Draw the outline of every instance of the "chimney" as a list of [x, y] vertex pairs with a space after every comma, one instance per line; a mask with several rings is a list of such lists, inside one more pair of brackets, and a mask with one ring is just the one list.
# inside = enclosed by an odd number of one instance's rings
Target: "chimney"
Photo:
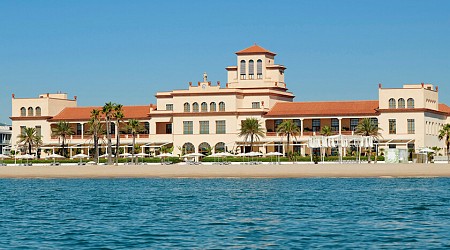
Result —
[[12, 97], [12, 99], [15, 99], [15, 94], [13, 92]]
[[200, 86], [200, 81], [198, 81], [198, 86]]
[[189, 86], [192, 86], [192, 82], [189, 82]]
[[226, 88], [228, 88], [228, 83], [226, 83]]
[[217, 81], [217, 86], [220, 86], [220, 81]]
[[77, 100], [77, 96], [74, 96], [74, 100]]
[[436, 86], [436, 92], [438, 92], [438, 86]]
[[211, 86], [211, 81], [208, 81], [208, 86]]
[[380, 89], [382, 88], [382, 84], [380, 82], [378, 85], [379, 90]]
[[424, 83], [421, 83], [422, 88], [424, 88]]

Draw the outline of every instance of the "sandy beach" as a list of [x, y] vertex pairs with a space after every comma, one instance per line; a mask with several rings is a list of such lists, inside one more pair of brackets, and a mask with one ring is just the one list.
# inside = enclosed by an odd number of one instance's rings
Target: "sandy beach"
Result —
[[418, 177], [450, 177], [450, 164], [389, 164], [379, 163], [377, 164], [315, 164], [251, 165], [183, 165], [179, 164], [175, 165], [132, 165], [110, 166], [6, 166], [0, 167], [0, 178], [293, 178], [316, 177]]

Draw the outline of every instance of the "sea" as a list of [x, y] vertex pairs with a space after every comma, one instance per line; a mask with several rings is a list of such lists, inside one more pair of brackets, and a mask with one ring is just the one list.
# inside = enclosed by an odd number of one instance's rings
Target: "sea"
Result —
[[318, 249], [441, 249], [450, 248], [450, 178], [331, 178], [265, 179], [226, 178], [202, 179], [188, 178], [156, 179], [0, 179], [0, 249]]

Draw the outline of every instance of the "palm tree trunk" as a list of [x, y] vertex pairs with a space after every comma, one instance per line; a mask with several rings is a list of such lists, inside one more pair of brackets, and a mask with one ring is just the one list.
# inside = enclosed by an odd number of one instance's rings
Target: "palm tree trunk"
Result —
[[107, 144], [108, 152], [108, 158], [107, 156], [108, 165], [112, 165], [112, 149], [111, 132], [111, 124], [108, 118], [107, 118], [106, 122], [107, 128], [107, 134], [108, 146]]
[[372, 147], [369, 147], [368, 161], [370, 164], [371, 160], [371, 157]]
[[289, 156], [289, 151], [290, 139], [290, 135], [288, 132], [287, 137], [287, 145], [286, 149], [287, 147], [286, 152], [286, 156]]
[[252, 133], [251, 137], [250, 148], [250, 152], [252, 152], [253, 144], [253, 142], [254, 138]]
[[28, 143], [29, 152], [30, 156], [32, 152], [31, 153], [32, 149], [32, 144], [30, 143]]
[[95, 133], [94, 136], [94, 157], [95, 161], [98, 165], [99, 161], [99, 158], [98, 160], [99, 154], [98, 139], [98, 137]]
[[65, 148], [65, 138], [66, 137], [62, 136], [62, 141], [61, 139], [62, 143], [61, 147], [62, 145], [62, 154], [65, 158], [66, 157]]

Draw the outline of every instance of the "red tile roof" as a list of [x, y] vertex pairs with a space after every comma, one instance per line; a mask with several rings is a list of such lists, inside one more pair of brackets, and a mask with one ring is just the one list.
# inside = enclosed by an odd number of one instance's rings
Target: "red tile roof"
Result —
[[240, 51], [236, 52], [237, 55], [252, 54], [269, 54], [275, 56], [276, 54], [262, 47], [255, 44], [255, 45], [249, 47]]
[[[90, 114], [93, 109], [102, 109], [102, 107], [69, 107], [64, 109], [57, 115], [50, 119], [51, 121], [68, 120], [66, 121], [75, 120], [81, 120], [81, 121], [90, 119]], [[124, 115], [124, 119], [142, 119], [147, 118], [150, 112], [150, 108], [157, 108], [152, 105], [148, 105], [144, 106], [123, 106]]]
[[449, 116], [450, 114], [450, 107], [445, 104], [441, 104], [443, 103], [439, 104], [439, 111], [444, 112], [446, 112]]
[[377, 110], [379, 105], [378, 101], [332, 101], [328, 102], [301, 102], [281, 103], [277, 103], [266, 115], [266, 117], [295, 117], [328, 116], [350, 116], [373, 115], [377, 115]]

